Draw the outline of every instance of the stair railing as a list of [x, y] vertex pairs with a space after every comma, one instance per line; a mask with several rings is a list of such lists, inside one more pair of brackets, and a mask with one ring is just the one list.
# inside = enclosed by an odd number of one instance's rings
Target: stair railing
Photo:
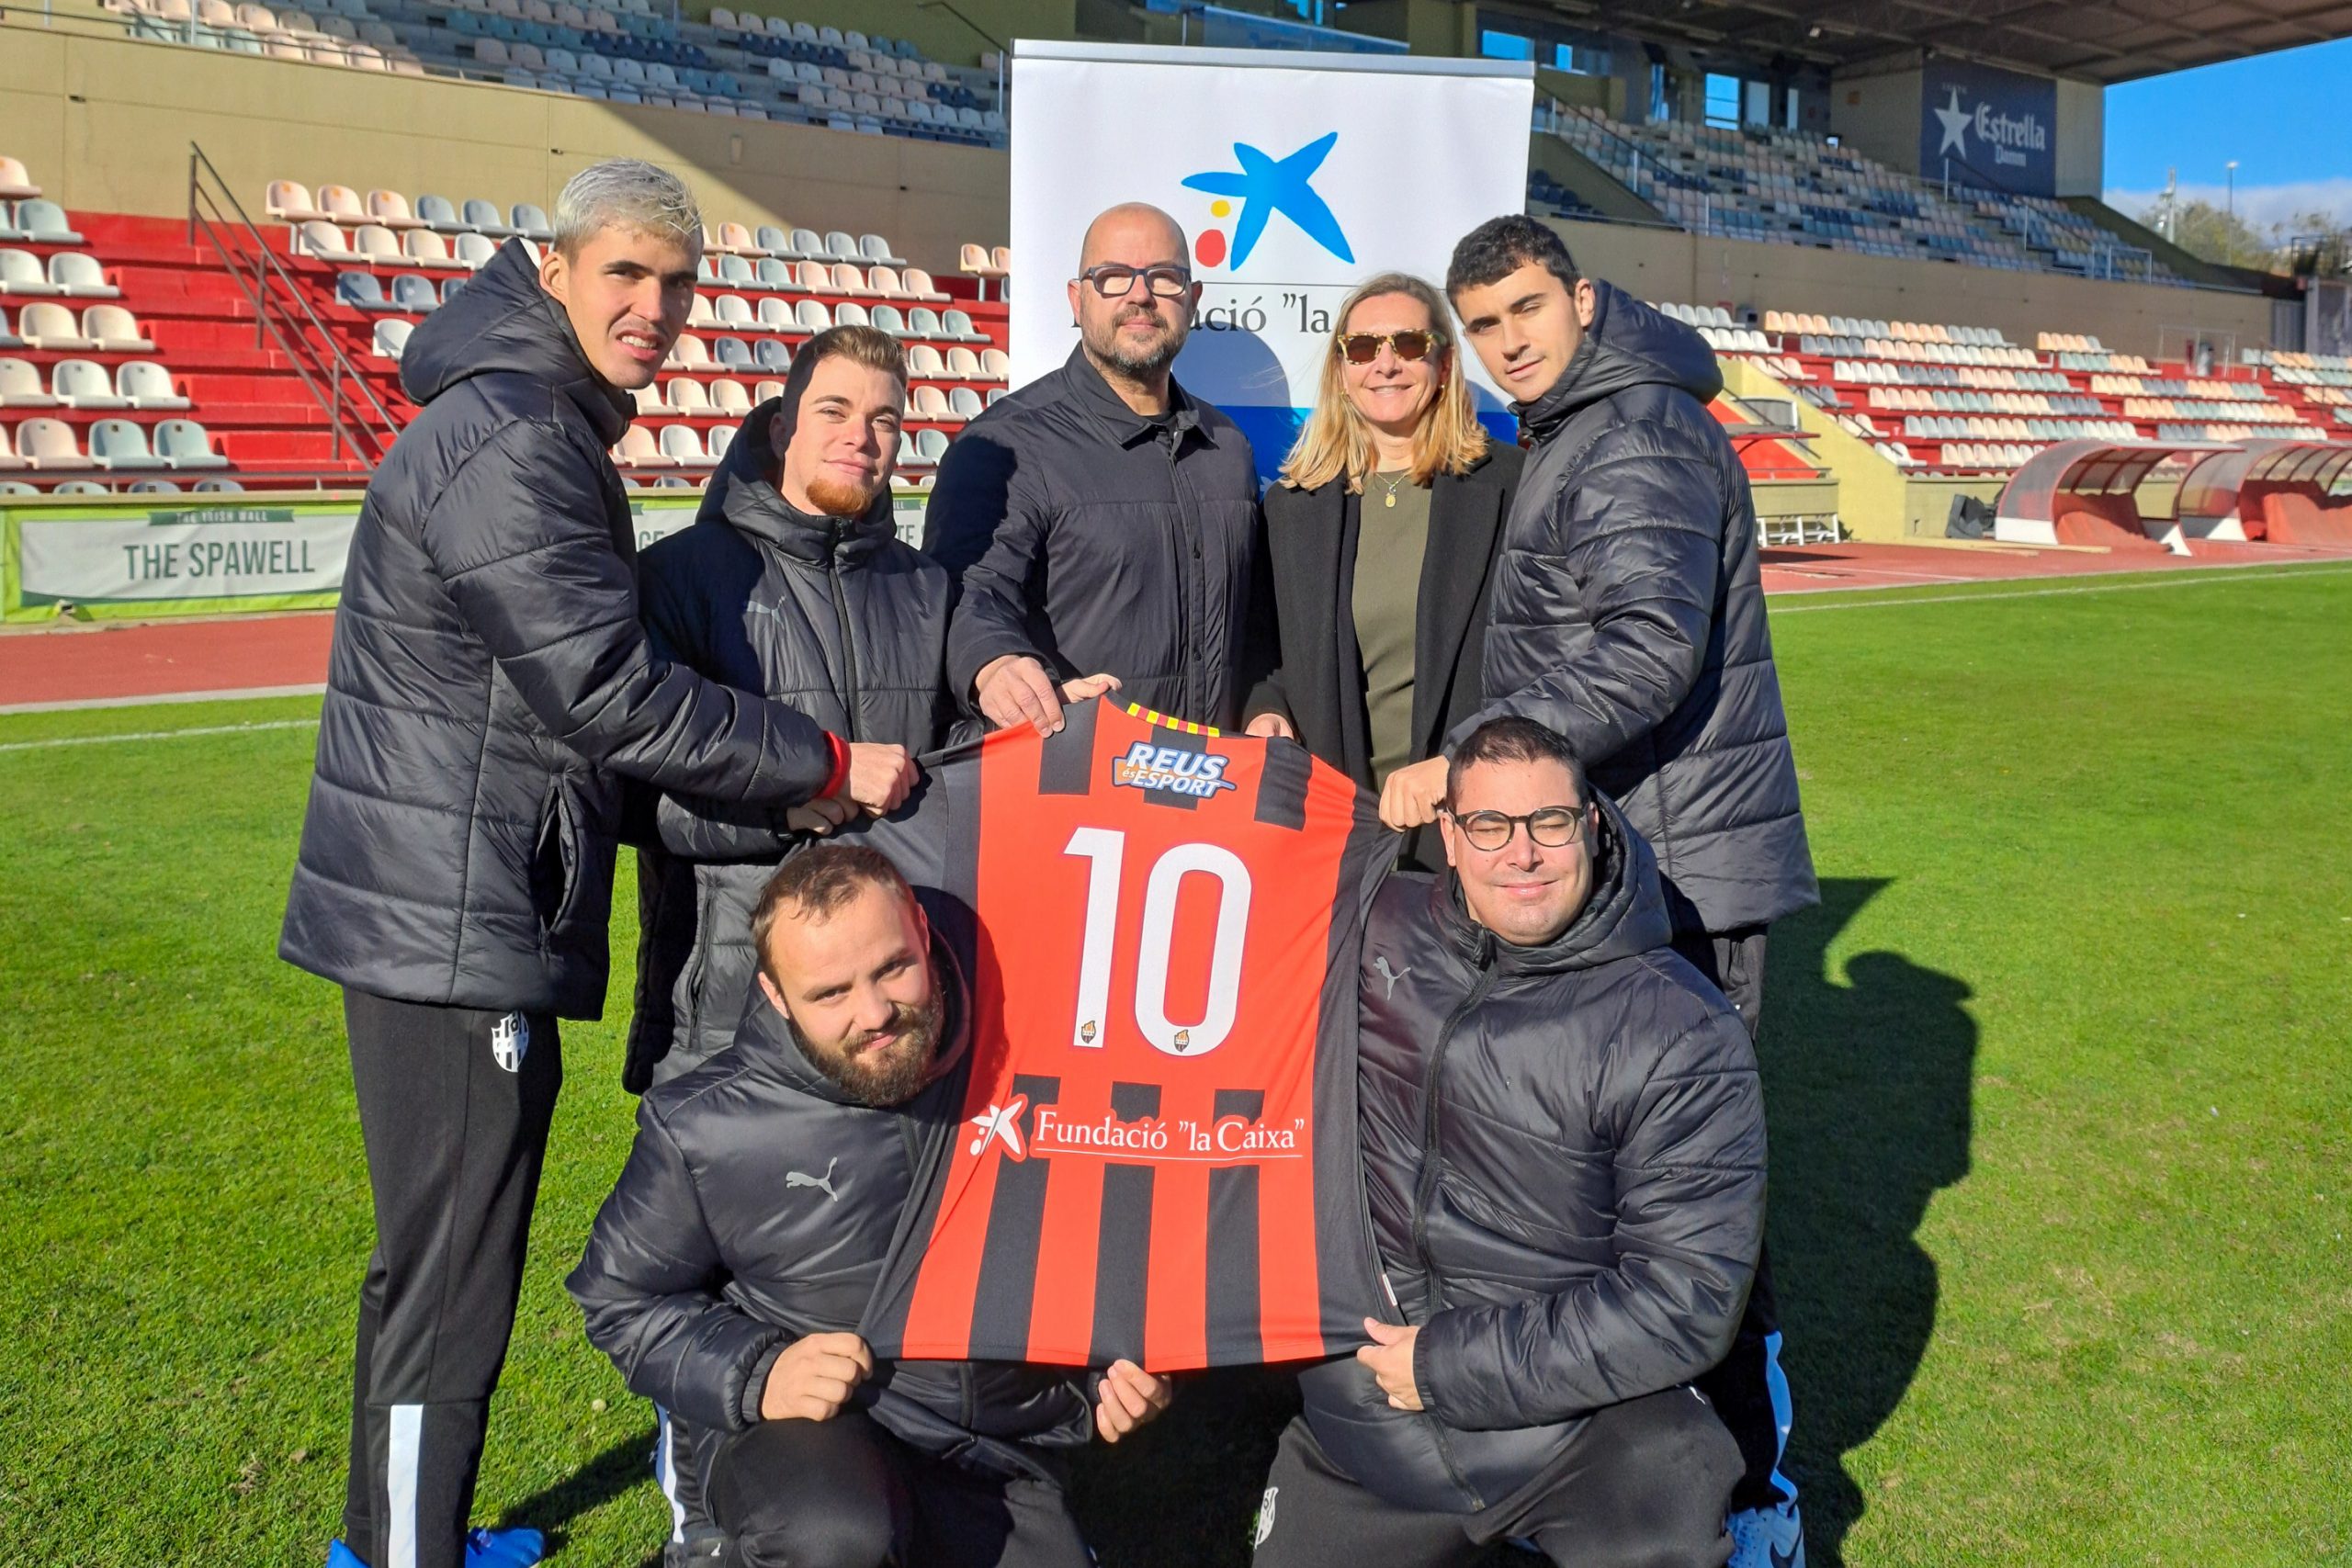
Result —
[[273, 347], [288, 360], [330, 422], [333, 458], [340, 463], [348, 453], [371, 473], [396, 440], [400, 424], [313, 308], [308, 293], [287, 268], [198, 145], [190, 142], [188, 243], [195, 246], [201, 236], [255, 312], [255, 347]]

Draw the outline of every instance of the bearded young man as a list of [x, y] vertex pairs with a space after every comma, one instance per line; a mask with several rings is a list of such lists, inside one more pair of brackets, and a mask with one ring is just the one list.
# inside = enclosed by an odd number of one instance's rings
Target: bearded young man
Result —
[[758, 997], [729, 1047], [643, 1097], [635, 1145], [568, 1286], [586, 1314], [588, 1337], [613, 1359], [629, 1387], [706, 1435], [690, 1456], [730, 1568], [1087, 1568], [1091, 1562], [1062, 1494], [1064, 1457], [1093, 1434], [1114, 1443], [1166, 1406], [1168, 1384], [1123, 1360], [1091, 1383], [1071, 1371], [987, 1362], [878, 1362], [855, 1330], [916, 1180], [936, 1142], [957, 1134], [968, 1066], [969, 995], [949, 943], [934, 937], [929, 912], [886, 856], [865, 845], [820, 844], [793, 854], [766, 883], [749, 924], [759, 964]]
[[[746, 923], [761, 887], [783, 853], [856, 813], [858, 779], [911, 786], [914, 755], [945, 743], [964, 716], [941, 685], [952, 591], [944, 570], [896, 536], [890, 488], [902, 435], [909, 373], [898, 341], [871, 327], [842, 326], [818, 335], [800, 350], [780, 396], [752, 410], [707, 487], [695, 524], [649, 547], [640, 562], [641, 611], [649, 641], [666, 659], [787, 705], [810, 721], [808, 732], [852, 783], [851, 798], [822, 789], [788, 809], [750, 810], [673, 791], [657, 807], [661, 847], [643, 857], [639, 1010], [632, 1026], [628, 1081], [632, 1089], [685, 1071], [732, 1040], [755, 970]], [[1095, 679], [1070, 682], [1057, 698], [1078, 702], [1116, 684]]]
[[1068, 299], [1082, 341], [1063, 367], [1003, 399], [966, 427], [940, 468], [927, 514], [924, 548], [961, 581], [948, 643], [949, 689], [1000, 727], [1027, 721], [1047, 735], [1061, 726], [1058, 682], [1092, 671], [1118, 676], [1128, 700], [1190, 721], [1231, 728], [1252, 684], [1272, 662], [1273, 618], [1254, 459], [1248, 440], [1218, 409], [1192, 398], [1170, 374], [1199, 306], [1184, 231], [1165, 212], [1140, 203], [1109, 209], [1088, 228]]

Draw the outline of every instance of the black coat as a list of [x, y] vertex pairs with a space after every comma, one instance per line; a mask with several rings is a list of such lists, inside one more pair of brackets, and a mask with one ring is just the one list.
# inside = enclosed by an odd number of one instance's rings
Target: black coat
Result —
[[[680, 1418], [703, 1441], [755, 1425], [769, 1368], [786, 1345], [814, 1332], [855, 1332], [929, 1148], [957, 1132], [968, 1066], [967, 995], [940, 925], [956, 918], [953, 908], [934, 907], [933, 964], [951, 998], [938, 1077], [901, 1107], [871, 1108], [852, 1101], [810, 1066], [780, 1015], [764, 1003], [748, 1010], [735, 1043], [693, 1071], [653, 1087], [639, 1102], [636, 1142], [566, 1286], [585, 1313], [588, 1338], [612, 1359], [629, 1388]], [[1050, 1450], [1085, 1443], [1092, 1425], [1090, 1397], [1074, 1373], [1001, 1362], [882, 1361], [849, 1403], [919, 1450], [999, 1474], [1051, 1473]]]
[[[1263, 502], [1279, 637], [1278, 666], [1250, 695], [1249, 716], [1273, 711], [1288, 717], [1301, 745], [1369, 790], [1374, 786], [1364, 682], [1351, 607], [1361, 498], [1337, 479], [1312, 490], [1270, 487]], [[1495, 446], [1464, 475], [1439, 475], [1431, 481], [1429, 542], [1422, 562], [1416, 628], [1412, 730], [1416, 761], [1439, 754], [1446, 735], [1482, 706], [1481, 668], [1490, 570], [1522, 464], [1517, 448]], [[1433, 826], [1408, 834], [1407, 857], [1432, 872], [1444, 868], [1442, 847]]]
[[1718, 1363], [1729, 1348], [1751, 1284], [1765, 1218], [1766, 1139], [1760, 1087], [1748, 1034], [1721, 994], [1668, 947], [1670, 924], [1650, 852], [1605, 798], [1593, 890], [1586, 908], [1557, 940], [1538, 948], [1504, 945], [1466, 916], [1453, 878], [1393, 877], [1376, 899], [1363, 950], [1359, 1113], [1367, 1194], [1379, 1258], [1407, 1322], [1420, 1325], [1413, 1366], [1424, 1413], [1392, 1411], [1367, 1370], [1348, 1358], [1305, 1373], [1308, 1419], [1327, 1453], [1359, 1483], [1402, 1506], [1457, 1513], [1489, 1506], [1534, 1476], [1590, 1410], [1684, 1383]]
[[1707, 404], [1722, 388], [1713, 355], [1695, 331], [1600, 283], [1599, 313], [1558, 383], [1519, 414], [1531, 452], [1494, 574], [1484, 667], [1487, 707], [1457, 728], [1457, 741], [1480, 719], [1513, 712], [1557, 729], [1657, 852], [1679, 930], [1719, 931], [1768, 921], [1818, 901], [1758, 573], [1757, 528], [1747, 474]]
[[406, 1001], [596, 1018], [607, 984], [607, 922], [624, 775], [728, 801], [768, 805], [805, 798], [825, 781], [831, 753], [820, 728], [790, 708], [707, 682], [650, 651], [639, 621], [630, 507], [606, 452], [628, 426], [628, 399], [595, 376], [520, 243], [510, 243], [411, 339], [401, 367], [407, 392], [422, 408], [372, 480], [354, 537], [337, 612], [313, 779], [279, 946], [286, 960], [350, 987]]
[[1007, 653], [1034, 656], [1060, 679], [1107, 671], [1124, 681], [1121, 700], [1195, 722], [1229, 728], [1272, 657], [1272, 620], [1254, 461], [1248, 440], [1221, 412], [1172, 386], [1169, 438], [1127, 408], [1080, 349], [1064, 367], [1011, 394], [965, 428], [941, 465], [927, 512], [923, 548], [959, 580], [961, 595], [949, 629], [948, 676], [955, 695], [968, 699], [979, 670]]
[[[844, 741], [897, 743], [924, 752], [941, 743], [952, 720], [940, 676], [951, 590], [944, 570], [896, 538], [888, 496], [863, 519], [847, 523], [801, 513], [787, 503], [764, 471], [774, 466], [769, 428], [782, 400], [771, 400], [751, 412], [707, 490], [695, 524], [648, 547], [639, 565], [642, 616], [653, 651], [716, 681], [779, 700]], [[625, 1082], [641, 1090], [658, 1062], [660, 1077], [676, 1076], [732, 1041], [756, 967], [748, 928], [760, 889], [795, 840], [771, 812], [752, 812], [668, 793], [658, 807], [661, 846], [641, 855], [639, 969]]]

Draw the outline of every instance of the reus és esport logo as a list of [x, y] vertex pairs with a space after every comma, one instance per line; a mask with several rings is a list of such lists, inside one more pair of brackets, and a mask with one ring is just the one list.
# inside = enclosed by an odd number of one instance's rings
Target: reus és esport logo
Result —
[[1124, 756], [1112, 759], [1113, 784], [1193, 797], [1206, 797], [1238, 786], [1222, 776], [1229, 758], [1218, 754], [1170, 747], [1157, 747], [1148, 740], [1134, 742]]

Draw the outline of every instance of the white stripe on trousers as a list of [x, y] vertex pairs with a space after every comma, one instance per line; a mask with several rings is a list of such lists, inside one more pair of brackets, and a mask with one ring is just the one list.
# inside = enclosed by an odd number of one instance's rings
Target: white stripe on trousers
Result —
[[417, 1485], [421, 1442], [422, 1404], [394, 1404], [389, 1408], [389, 1434], [387, 1465], [388, 1514], [383, 1531], [385, 1560], [379, 1568], [416, 1568]]
[[667, 1410], [657, 1404], [655, 1407], [660, 1432], [654, 1461], [658, 1483], [670, 1506], [673, 1519], [673, 1541], [683, 1543], [685, 1510], [679, 1497], [676, 1469], [674, 1428]]

